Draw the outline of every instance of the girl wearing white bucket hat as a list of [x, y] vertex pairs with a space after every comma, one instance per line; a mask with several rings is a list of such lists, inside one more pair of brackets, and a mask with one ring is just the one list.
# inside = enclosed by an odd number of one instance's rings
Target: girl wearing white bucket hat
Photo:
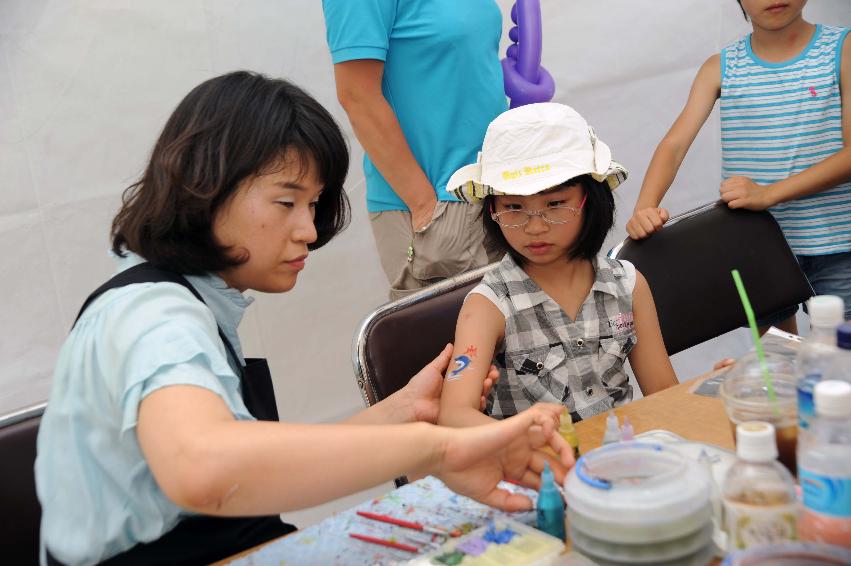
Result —
[[[627, 178], [627, 170], [613, 160], [611, 152], [574, 108], [554, 103], [526, 105], [503, 113], [489, 125], [478, 162], [464, 167], [452, 176], [446, 188], [468, 202], [483, 202], [484, 229], [508, 253], [467, 297], [457, 320], [454, 357], [446, 376], [439, 418], [442, 425], [469, 426], [516, 414], [540, 401], [565, 404], [574, 420], [581, 420], [632, 400], [633, 392], [623, 366], [627, 357], [645, 396], [678, 383], [664, 346], [652, 295], [644, 277], [629, 262], [610, 259], [599, 253], [614, 218], [614, 201], [611, 191]], [[486, 416], [478, 410], [481, 386], [492, 360], [506, 373], [491, 393]]]

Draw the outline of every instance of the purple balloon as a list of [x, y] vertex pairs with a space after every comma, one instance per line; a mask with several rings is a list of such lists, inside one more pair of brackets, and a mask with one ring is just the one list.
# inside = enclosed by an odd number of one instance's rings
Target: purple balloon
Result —
[[537, 102], [545, 102], [551, 100], [555, 90], [554, 82], [551, 75], [540, 65], [542, 46], [541, 19], [540, 0], [516, 0], [511, 12], [511, 19], [518, 25], [509, 31], [509, 38], [513, 43], [506, 52], [507, 57], [502, 61], [505, 91], [511, 102], [511, 108]]

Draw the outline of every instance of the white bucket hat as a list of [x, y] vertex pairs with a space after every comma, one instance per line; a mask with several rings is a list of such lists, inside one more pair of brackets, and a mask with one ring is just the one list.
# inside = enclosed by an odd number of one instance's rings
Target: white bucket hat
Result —
[[506, 111], [490, 122], [476, 163], [464, 166], [452, 175], [447, 184], [447, 190], [463, 200], [474, 204], [488, 195], [532, 195], [587, 173], [600, 182], [606, 181], [611, 191], [627, 178], [628, 170], [613, 160], [609, 147], [597, 138], [593, 130], [572, 107], [556, 103], [537, 103], [523, 106]]

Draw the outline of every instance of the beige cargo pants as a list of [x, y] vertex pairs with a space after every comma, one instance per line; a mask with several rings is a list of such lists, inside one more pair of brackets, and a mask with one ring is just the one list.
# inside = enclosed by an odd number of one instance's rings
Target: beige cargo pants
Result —
[[441, 280], [501, 259], [502, 253], [485, 241], [480, 205], [442, 201], [437, 203], [431, 222], [424, 230], [413, 233], [410, 211], [384, 211], [370, 214], [371, 225], [381, 263], [391, 287], [388, 298], [395, 300]]

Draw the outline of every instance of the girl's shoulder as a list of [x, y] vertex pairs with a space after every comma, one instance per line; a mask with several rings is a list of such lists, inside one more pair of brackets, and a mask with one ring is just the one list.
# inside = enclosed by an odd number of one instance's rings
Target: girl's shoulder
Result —
[[636, 269], [633, 263], [626, 260], [610, 258], [601, 254], [595, 258], [595, 277], [597, 282], [614, 284], [622, 288], [631, 294], [635, 286], [636, 278]]

